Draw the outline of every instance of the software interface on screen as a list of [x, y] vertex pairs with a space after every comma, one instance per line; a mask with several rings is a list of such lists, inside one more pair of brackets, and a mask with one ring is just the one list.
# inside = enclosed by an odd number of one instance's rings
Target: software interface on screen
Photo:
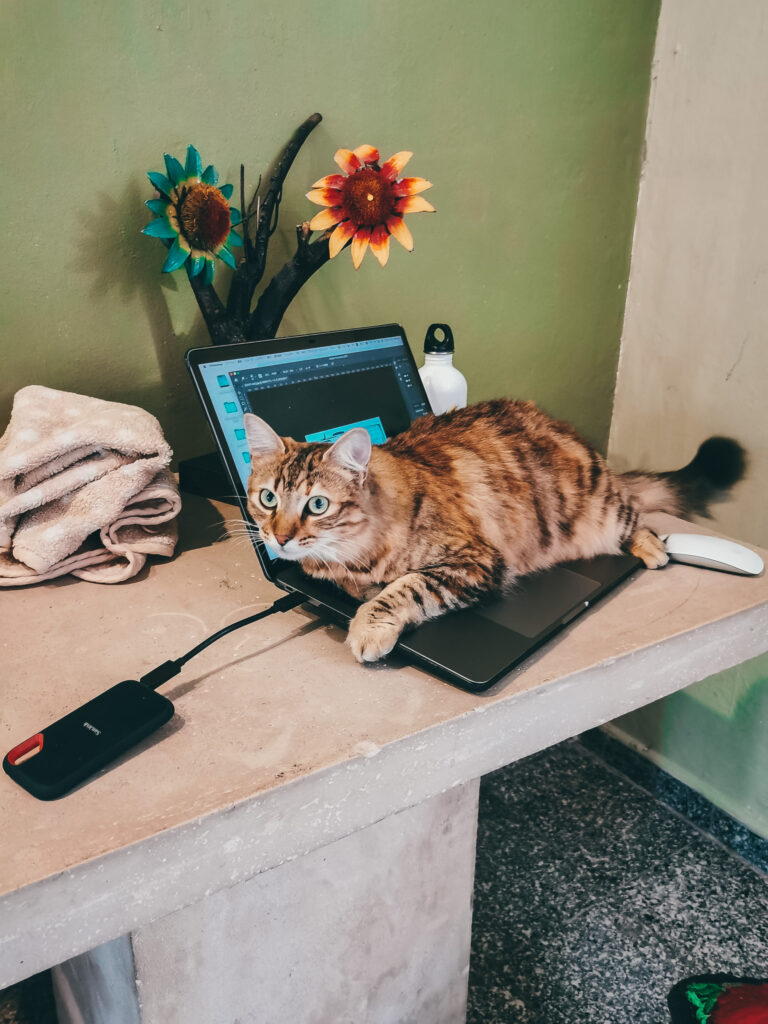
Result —
[[245, 489], [250, 470], [250, 458], [243, 425], [243, 413], [253, 412], [262, 417], [280, 435], [311, 441], [333, 441], [352, 426], [365, 426], [376, 445], [405, 429], [413, 420], [429, 411], [402, 339], [394, 336], [284, 352], [218, 360], [200, 365], [201, 375]]

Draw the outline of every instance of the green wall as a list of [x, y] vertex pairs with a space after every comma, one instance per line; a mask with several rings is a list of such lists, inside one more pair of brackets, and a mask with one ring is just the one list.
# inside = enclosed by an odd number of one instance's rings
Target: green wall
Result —
[[273, 270], [291, 251], [294, 224], [317, 211], [303, 196], [315, 179], [334, 170], [332, 155], [338, 146], [377, 145], [384, 155], [406, 148], [416, 153], [407, 170], [435, 182], [429, 196], [439, 213], [408, 218], [417, 245], [413, 255], [397, 249], [383, 271], [369, 255], [355, 274], [347, 251], [307, 284], [284, 319], [281, 334], [400, 320], [418, 349], [430, 321], [451, 322], [473, 400], [498, 395], [532, 397], [606, 446], [636, 197], [658, 0], [509, 0], [431, 3], [285, 0], [281, 3], [84, 0], [5, 0], [0, 17], [3, 188], [0, 203], [6, 243], [0, 252], [1, 425], [6, 422], [13, 392], [31, 382], [142, 404], [158, 415], [180, 458], [211, 448], [181, 360], [186, 348], [208, 340], [184, 272], [161, 276], [162, 246], [140, 235], [151, 191], [144, 172], [162, 168], [165, 150], [181, 157], [189, 141], [232, 182], [242, 161], [253, 184], [298, 124], [315, 109], [324, 115], [288, 177], [279, 231], [273, 239]]
[[768, 837], [768, 657], [764, 655], [726, 672], [720, 673], [662, 700], [646, 706], [611, 723], [609, 731], [712, 801], [760, 835]]

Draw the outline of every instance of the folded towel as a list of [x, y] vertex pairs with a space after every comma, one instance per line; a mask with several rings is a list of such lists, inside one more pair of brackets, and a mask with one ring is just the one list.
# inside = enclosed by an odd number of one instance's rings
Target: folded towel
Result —
[[175, 521], [181, 506], [177, 485], [167, 469], [172, 453], [155, 418], [141, 408], [31, 385], [16, 394], [9, 426], [0, 440], [0, 586], [27, 584], [69, 573], [95, 582], [120, 582], [140, 571], [149, 553], [171, 557], [177, 538]]

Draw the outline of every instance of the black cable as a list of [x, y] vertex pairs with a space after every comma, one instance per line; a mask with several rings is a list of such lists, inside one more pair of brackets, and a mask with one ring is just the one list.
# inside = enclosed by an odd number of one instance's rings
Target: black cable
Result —
[[286, 595], [273, 603], [269, 608], [228, 625], [210, 636], [178, 659], [166, 661], [140, 678], [139, 682], [153, 689], [157, 689], [161, 685], [180, 672], [183, 666], [199, 653], [222, 637], [240, 628], [255, 622], [278, 612], [286, 612], [302, 603], [307, 599], [302, 594], [295, 592]]

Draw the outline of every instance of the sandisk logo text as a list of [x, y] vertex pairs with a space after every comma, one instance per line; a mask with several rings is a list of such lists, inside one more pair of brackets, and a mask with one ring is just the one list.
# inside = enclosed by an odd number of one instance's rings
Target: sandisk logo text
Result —
[[83, 726], [90, 731], [97, 735], [101, 735], [101, 730], [96, 727], [88, 722], [83, 722]]

